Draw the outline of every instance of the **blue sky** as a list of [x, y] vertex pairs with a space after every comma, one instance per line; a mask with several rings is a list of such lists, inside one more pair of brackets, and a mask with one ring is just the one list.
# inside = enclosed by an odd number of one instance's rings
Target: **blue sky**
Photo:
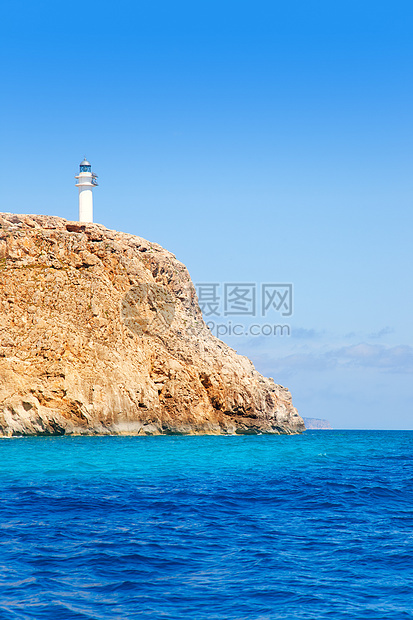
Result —
[[291, 282], [294, 286], [294, 313], [288, 320], [293, 334], [289, 337], [225, 338], [232, 346], [255, 361], [258, 369], [291, 389], [295, 405], [303, 416], [328, 418], [336, 428], [413, 428], [412, 248], [413, 160], [413, 85], [411, 71], [413, 56], [413, 6], [411, 2], [295, 1], [159, 2], [103, 1], [84, 4], [17, 1], [0, 5], [1, 90], [0, 109], [0, 209], [5, 211], [55, 214], [75, 220], [77, 216], [77, 194], [73, 177], [85, 153], [99, 176], [100, 187], [95, 191], [95, 219], [111, 228], [128, 231], [157, 242], [175, 253], [188, 267], [194, 282]]

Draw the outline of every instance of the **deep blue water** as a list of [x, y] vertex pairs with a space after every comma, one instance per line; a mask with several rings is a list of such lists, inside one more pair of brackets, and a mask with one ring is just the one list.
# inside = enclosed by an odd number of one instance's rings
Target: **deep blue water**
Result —
[[309, 431], [300, 436], [23, 438], [0, 441], [0, 619], [98, 620], [139, 618], [208, 620], [325, 619], [413, 619], [413, 432]]

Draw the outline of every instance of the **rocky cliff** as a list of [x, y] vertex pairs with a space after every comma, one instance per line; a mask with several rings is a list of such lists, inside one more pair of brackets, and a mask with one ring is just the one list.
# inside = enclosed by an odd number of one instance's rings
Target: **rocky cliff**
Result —
[[160, 246], [138, 237], [109, 230], [100, 225], [71, 222], [55, 217], [4, 214], [0, 215], [0, 436], [36, 434], [147, 434], [294, 433], [304, 430], [303, 422], [292, 405], [289, 391], [259, 374], [248, 359], [241, 356], [211, 334], [203, 321], [193, 284], [184, 265]]

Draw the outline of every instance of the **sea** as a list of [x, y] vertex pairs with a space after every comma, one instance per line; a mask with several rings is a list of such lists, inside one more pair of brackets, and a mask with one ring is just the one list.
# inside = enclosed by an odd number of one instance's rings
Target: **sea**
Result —
[[295, 620], [350, 619], [401, 620], [413, 617], [413, 431], [316, 431], [290, 436], [48, 437], [3, 439], [0, 443], [0, 620], [124, 620], [136, 618], [210, 620]]

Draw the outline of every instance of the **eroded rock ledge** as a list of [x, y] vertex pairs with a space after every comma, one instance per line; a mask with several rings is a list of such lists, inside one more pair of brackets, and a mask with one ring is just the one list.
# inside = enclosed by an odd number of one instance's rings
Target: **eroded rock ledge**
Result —
[[4, 214], [0, 215], [0, 435], [119, 434], [170, 434], [295, 433], [304, 430], [303, 421], [294, 408], [288, 390], [259, 374], [250, 362], [212, 335], [204, 323], [187, 269], [171, 254], [158, 245], [132, 235], [116, 232], [96, 224], [80, 224], [55, 217]]

